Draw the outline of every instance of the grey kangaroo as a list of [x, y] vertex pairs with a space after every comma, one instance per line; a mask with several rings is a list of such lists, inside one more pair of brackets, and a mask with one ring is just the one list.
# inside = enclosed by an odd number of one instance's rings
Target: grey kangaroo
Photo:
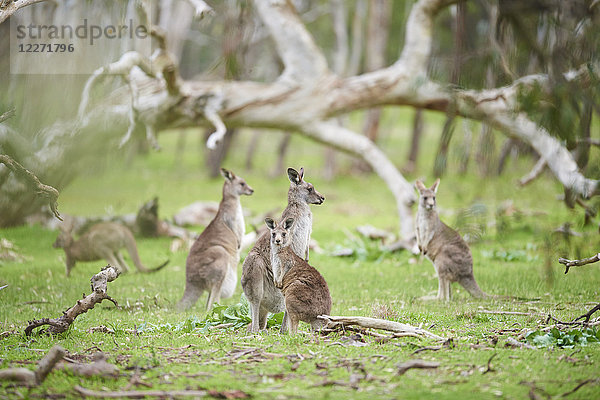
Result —
[[457, 282], [465, 288], [473, 297], [480, 298], [489, 296], [480, 289], [473, 275], [473, 261], [469, 247], [459, 234], [440, 220], [436, 208], [436, 194], [440, 182], [439, 177], [430, 188], [426, 188], [422, 182], [417, 180], [415, 184], [420, 196], [416, 221], [416, 233], [417, 243], [421, 252], [432, 262], [438, 276], [438, 293], [436, 299], [450, 301], [451, 295], [450, 287], [452, 282]]
[[141, 272], [153, 272], [157, 271], [166, 265], [170, 261], [167, 261], [155, 269], [148, 269], [142, 264], [138, 254], [136, 243], [132, 232], [126, 227], [117, 223], [111, 222], [104, 222], [93, 225], [78, 240], [74, 240], [72, 233], [73, 225], [61, 226], [59, 234], [53, 246], [55, 248], [63, 248], [66, 255], [66, 275], [69, 276], [72, 269], [77, 261], [95, 261], [104, 259], [110, 264], [116, 267], [122, 272], [127, 272], [129, 268], [119, 250], [125, 247], [128, 251], [135, 266]]
[[[268, 312], [275, 313], [285, 311], [284, 299], [280, 290], [275, 287], [270, 255], [270, 232], [264, 232], [257, 240], [254, 246], [250, 251], [243, 264], [241, 283], [245, 295], [251, 307], [251, 315], [252, 319], [251, 330], [254, 334], [266, 326]], [[312, 228], [312, 215], [309, 204], [322, 204], [325, 199], [320, 193], [315, 190], [313, 185], [303, 179], [304, 173], [303, 167], [299, 172], [289, 167], [287, 171], [290, 182], [288, 193], [288, 204], [282, 215], [282, 220], [293, 217], [296, 222], [290, 233], [290, 247], [294, 253], [308, 261], [309, 255], [309, 244]], [[287, 316], [285, 316], [280, 332], [285, 333]]]
[[232, 296], [235, 290], [237, 282], [237, 267], [240, 257], [241, 240], [245, 232], [245, 224], [240, 201], [240, 195], [252, 195], [253, 189], [240, 177], [225, 169], [220, 169], [225, 181], [223, 187], [223, 196], [216, 215], [192, 246], [186, 261], [186, 281], [184, 294], [177, 307], [182, 311], [194, 305], [200, 296], [205, 290], [209, 292], [205, 309], [210, 310], [215, 302], [219, 302], [221, 298], [228, 298]]
[[280, 289], [284, 297], [287, 320], [287, 324], [290, 334], [296, 334], [299, 321], [309, 322], [313, 330], [319, 330], [325, 322], [316, 317], [323, 314], [330, 315], [332, 301], [327, 283], [321, 274], [306, 261], [294, 253], [291, 247], [291, 237], [290, 230], [294, 223], [294, 218], [288, 218], [278, 224], [271, 218], [266, 218], [265, 222], [270, 231], [271, 263], [276, 287]]

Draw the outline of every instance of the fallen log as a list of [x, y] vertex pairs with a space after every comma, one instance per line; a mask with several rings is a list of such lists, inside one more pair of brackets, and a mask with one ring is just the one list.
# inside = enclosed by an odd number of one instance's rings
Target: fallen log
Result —
[[388, 320], [365, 317], [357, 316], [335, 316], [321, 315], [316, 318], [323, 319], [326, 323], [325, 328], [329, 329], [333, 329], [340, 326], [342, 327], [355, 325], [366, 328], [378, 329], [393, 332], [399, 334], [408, 334], [426, 337], [441, 341], [446, 341], [447, 339], [430, 332], [419, 327]]

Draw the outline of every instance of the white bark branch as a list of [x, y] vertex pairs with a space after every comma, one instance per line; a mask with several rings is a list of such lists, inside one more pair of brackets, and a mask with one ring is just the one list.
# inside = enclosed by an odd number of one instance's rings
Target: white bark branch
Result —
[[280, 78], [286, 81], [299, 82], [306, 84], [316, 84], [320, 77], [329, 73], [326, 59], [314, 42], [312, 37], [302, 22], [290, 1], [286, 0], [255, 0], [254, 4], [261, 19], [268, 29], [276, 45], [277, 51], [285, 67], [283, 74]]
[[321, 122], [314, 122], [303, 127], [303, 132], [308, 136], [319, 142], [327, 144], [336, 148], [353, 154], [361, 158], [370, 165], [375, 172], [382, 178], [394, 196], [397, 204], [397, 209], [400, 220], [400, 236], [405, 239], [412, 239], [414, 235], [414, 230], [411, 207], [416, 200], [412, 185], [403, 177], [395, 166], [379, 148], [370, 140], [366, 137], [341, 126], [333, 120]]
[[0, 0], [0, 24], [3, 22], [13, 14], [20, 9], [30, 5], [42, 2], [47, 0]]

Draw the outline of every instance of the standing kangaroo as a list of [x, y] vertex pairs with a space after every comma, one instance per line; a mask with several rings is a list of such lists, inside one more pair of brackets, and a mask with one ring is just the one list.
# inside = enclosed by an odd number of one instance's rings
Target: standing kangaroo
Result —
[[480, 298], [489, 296], [480, 289], [473, 275], [473, 261], [469, 247], [459, 234], [440, 220], [436, 208], [436, 193], [440, 182], [439, 177], [431, 188], [426, 188], [422, 182], [417, 180], [415, 184], [420, 196], [416, 221], [416, 233], [417, 243], [421, 252], [432, 262], [437, 273], [439, 282], [437, 300], [450, 300], [451, 296], [450, 286], [452, 282], [457, 282], [465, 288], [473, 297]]
[[[241, 283], [245, 296], [250, 304], [252, 321], [251, 330], [254, 333], [266, 328], [267, 316], [269, 312], [274, 313], [285, 311], [284, 299], [280, 290], [275, 287], [270, 255], [270, 233], [264, 231], [248, 254], [243, 264]], [[288, 192], [288, 204], [282, 215], [282, 221], [292, 217], [296, 221], [290, 233], [290, 247], [294, 253], [308, 261], [309, 255], [309, 244], [312, 227], [312, 215], [309, 204], [322, 204], [325, 199], [320, 193], [315, 190], [313, 185], [303, 179], [304, 171], [302, 167], [299, 173], [294, 168], [288, 168], [287, 173], [291, 183]], [[284, 317], [280, 332], [285, 333], [287, 316]]]
[[240, 257], [241, 240], [245, 232], [245, 224], [240, 199], [240, 195], [252, 195], [253, 189], [240, 177], [225, 169], [220, 169], [225, 181], [223, 187], [223, 196], [216, 215], [192, 246], [186, 261], [186, 281], [184, 294], [178, 305], [179, 309], [184, 310], [194, 305], [200, 296], [205, 290], [209, 292], [206, 308], [209, 311], [215, 302], [219, 302], [221, 298], [228, 298], [232, 296], [235, 290], [237, 282], [237, 267]]
[[319, 330], [325, 322], [316, 317], [323, 314], [330, 315], [332, 301], [327, 283], [321, 274], [306, 261], [293, 252], [290, 245], [291, 239], [290, 229], [294, 223], [294, 218], [289, 218], [278, 224], [271, 218], [266, 218], [265, 222], [271, 233], [270, 245], [271, 249], [271, 263], [276, 287], [280, 289], [284, 297], [286, 314], [287, 318], [286, 322], [291, 334], [296, 334], [299, 321], [309, 322], [313, 330]]
[[130, 230], [126, 227], [117, 223], [111, 222], [102, 222], [94, 225], [77, 240], [73, 239], [72, 233], [73, 226], [61, 227], [61, 231], [52, 247], [57, 248], [63, 248], [66, 255], [66, 275], [69, 276], [72, 269], [77, 261], [95, 261], [104, 259], [110, 264], [116, 267], [122, 272], [128, 271], [129, 268], [120, 252], [121, 248], [125, 247], [129, 253], [136, 268], [141, 272], [156, 272], [167, 264], [168, 260], [157, 268], [150, 270], [143, 265], [139, 257], [134, 237]]

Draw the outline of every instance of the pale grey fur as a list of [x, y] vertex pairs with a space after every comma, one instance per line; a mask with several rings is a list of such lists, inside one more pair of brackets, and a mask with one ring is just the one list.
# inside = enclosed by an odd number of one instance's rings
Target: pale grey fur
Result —
[[[270, 234], [266, 232], [257, 239], [255, 246], [250, 251], [244, 262], [241, 282], [245, 295], [250, 305], [252, 320], [251, 331], [256, 332], [265, 328], [268, 314], [284, 311], [284, 299], [280, 291], [275, 287], [270, 252]], [[309, 255], [309, 244], [312, 227], [312, 213], [308, 204], [322, 204], [324, 197], [314, 189], [313, 185], [303, 180], [303, 169], [298, 172], [292, 168], [288, 168], [288, 175], [290, 182], [290, 187], [288, 191], [288, 204], [281, 218], [293, 218], [298, 222], [296, 227], [291, 230], [291, 247], [294, 253], [308, 261]], [[281, 329], [282, 333], [286, 331], [285, 317]]]
[[438, 276], [438, 293], [436, 298], [440, 300], [450, 300], [451, 296], [450, 286], [452, 282], [458, 282], [473, 296], [478, 298], [488, 296], [479, 287], [473, 275], [473, 262], [471, 253], [467, 244], [457, 232], [446, 225], [440, 220], [436, 208], [436, 195], [439, 183], [439, 178], [431, 188], [426, 188], [421, 181], [417, 181], [415, 185], [420, 195], [416, 223], [416, 231], [417, 243], [421, 252], [432, 262]]

